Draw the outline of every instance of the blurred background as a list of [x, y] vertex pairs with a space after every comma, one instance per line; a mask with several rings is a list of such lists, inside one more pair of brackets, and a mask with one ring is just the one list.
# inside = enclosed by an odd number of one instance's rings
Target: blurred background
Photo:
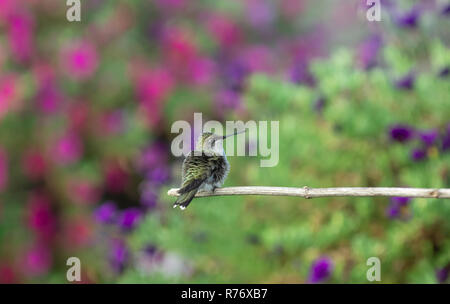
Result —
[[450, 269], [450, 201], [442, 199], [376, 198], [327, 198], [310, 200], [288, 197], [217, 197], [194, 200], [187, 210], [172, 209], [173, 198], [166, 195], [168, 189], [179, 186], [182, 160], [171, 155], [171, 124], [178, 120], [193, 121], [193, 112], [201, 112], [204, 120], [280, 121], [279, 165], [260, 168], [260, 157], [229, 157], [231, 172], [224, 186], [246, 185], [331, 187], [354, 186], [450, 187], [450, 1], [381, 1], [381, 22], [366, 21], [367, 1], [333, 0], [203, 0], [81, 1], [81, 22], [67, 22], [65, 0], [0, 0], [0, 283], [66, 283], [67, 257], [80, 257], [83, 283], [366, 283], [367, 259], [375, 256], [381, 260], [381, 283], [447, 283]]

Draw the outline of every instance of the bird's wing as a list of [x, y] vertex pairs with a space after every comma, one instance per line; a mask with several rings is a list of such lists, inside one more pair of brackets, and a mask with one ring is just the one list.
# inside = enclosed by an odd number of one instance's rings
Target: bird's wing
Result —
[[191, 151], [186, 157], [183, 163], [182, 174], [182, 183], [181, 187], [178, 192], [183, 193], [199, 187], [206, 180], [210, 174], [210, 168], [209, 164], [208, 157], [204, 155], [197, 156]]
[[174, 208], [179, 205], [183, 209], [187, 207], [194, 197], [202, 183], [209, 177], [210, 173], [210, 168], [209, 164], [208, 159], [205, 155], [197, 156], [192, 152], [187, 155], [183, 163], [182, 174], [182, 183], [181, 188], [177, 191], [180, 195], [174, 204]]

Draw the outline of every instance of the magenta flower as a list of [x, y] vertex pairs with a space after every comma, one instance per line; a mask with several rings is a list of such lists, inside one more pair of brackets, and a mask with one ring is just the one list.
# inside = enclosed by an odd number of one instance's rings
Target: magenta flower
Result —
[[325, 281], [330, 277], [333, 270], [333, 264], [332, 260], [327, 257], [324, 257], [317, 259], [312, 265], [310, 270], [309, 279], [308, 281], [311, 283], [320, 283]]
[[14, 103], [16, 99], [17, 93], [17, 88], [16, 78], [10, 74], [5, 76], [0, 76], [0, 120], [6, 114], [14, 107]]
[[46, 160], [45, 159], [43, 155], [38, 151], [31, 150], [31, 151], [26, 152], [22, 159], [22, 164], [23, 170], [26, 176], [31, 179], [38, 179], [43, 177], [47, 168]]
[[0, 284], [16, 284], [20, 282], [17, 280], [17, 276], [15, 272], [15, 269], [9, 264], [10, 265], [6, 264], [9, 262], [5, 261], [1, 261], [5, 264], [0, 264]]
[[73, 201], [80, 204], [92, 204], [97, 202], [100, 198], [100, 192], [98, 188], [95, 184], [90, 181], [86, 180], [77, 180], [69, 182], [69, 192]]
[[120, 110], [116, 110], [114, 111], [109, 111], [105, 113], [103, 113], [100, 119], [101, 129], [103, 133], [112, 135], [121, 133], [124, 129], [124, 116], [122, 111]]
[[16, 12], [11, 14], [8, 19], [8, 38], [12, 56], [16, 61], [22, 62], [26, 61], [30, 59], [33, 52], [33, 21], [30, 15], [25, 13], [16, 11]]
[[51, 240], [54, 236], [56, 232], [56, 217], [53, 211], [52, 211], [50, 199], [45, 195], [41, 193], [33, 193], [29, 199], [27, 210], [27, 217], [28, 225], [42, 240], [47, 241]]
[[165, 59], [173, 72], [183, 75], [186, 71], [193, 60], [198, 57], [197, 49], [193, 41], [188, 33], [178, 28], [174, 27], [169, 27], [164, 30], [162, 41], [162, 45]]
[[37, 105], [40, 110], [44, 113], [48, 114], [52, 114], [56, 112], [60, 109], [63, 102], [64, 102], [64, 98], [63, 94], [55, 82], [56, 81], [48, 81], [41, 84], [38, 90], [36, 98]]
[[113, 163], [107, 163], [105, 170], [105, 182], [106, 190], [111, 193], [119, 193], [124, 191], [128, 183], [129, 179], [129, 175], [127, 171], [126, 171], [118, 165]]
[[217, 67], [214, 61], [206, 57], [195, 58], [190, 64], [189, 67], [190, 80], [194, 83], [200, 85], [205, 85], [211, 83], [215, 76]]
[[142, 109], [146, 119], [150, 124], [152, 126], [156, 126], [161, 122], [162, 116], [162, 110], [163, 102], [169, 95], [171, 93], [174, 86], [174, 79], [167, 69], [163, 68], [157, 68], [153, 69], [148, 69], [142, 70], [137, 73], [135, 88]]
[[244, 62], [246, 66], [250, 73], [270, 73], [274, 71], [275, 67], [275, 60], [270, 49], [268, 47], [260, 45], [256, 45], [254, 46], [250, 46], [243, 50], [242, 54], [240, 57], [242, 62]]
[[206, 25], [207, 28], [211, 34], [213, 39], [218, 42], [221, 47], [225, 48], [231, 48], [235, 46], [240, 43], [242, 39], [242, 35], [241, 31], [235, 23], [231, 19], [224, 15], [218, 14], [211, 14], [207, 20]]
[[81, 158], [83, 151], [83, 145], [80, 137], [76, 133], [72, 132], [69, 132], [63, 136], [59, 139], [57, 141], [54, 147], [54, 157], [56, 161], [60, 164], [65, 165], [71, 164], [77, 161]]
[[28, 275], [33, 277], [38, 276], [44, 275], [48, 273], [51, 267], [52, 263], [52, 255], [50, 251], [49, 247], [43, 244], [34, 244], [25, 254], [23, 264], [23, 271]]
[[6, 151], [2, 148], [0, 146], [0, 192], [4, 191], [7, 185], [8, 179], [8, 161]]
[[62, 64], [67, 74], [71, 77], [75, 79], [80, 80], [88, 78], [92, 76], [95, 72], [98, 66], [99, 62], [97, 52], [93, 44], [86, 41], [78, 41], [64, 49], [62, 53]]

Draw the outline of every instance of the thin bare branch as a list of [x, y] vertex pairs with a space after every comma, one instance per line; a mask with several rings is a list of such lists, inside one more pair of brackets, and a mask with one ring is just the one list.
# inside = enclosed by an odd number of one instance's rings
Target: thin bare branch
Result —
[[[330, 188], [312, 188], [306, 187], [300, 188], [286, 187], [245, 186], [247, 187], [233, 187], [217, 188], [214, 193], [208, 192], [201, 192], [197, 193], [196, 197], [218, 196], [243, 195], [254, 195], [277, 196], [293, 196], [307, 198], [330, 197], [345, 197], [349, 196], [354, 197], [372, 197], [376, 196], [391, 197], [432, 198], [450, 198], [450, 189], [411, 188], [370, 187], [352, 187]], [[168, 191], [168, 195], [173, 196], [178, 196], [178, 189], [174, 188]]]

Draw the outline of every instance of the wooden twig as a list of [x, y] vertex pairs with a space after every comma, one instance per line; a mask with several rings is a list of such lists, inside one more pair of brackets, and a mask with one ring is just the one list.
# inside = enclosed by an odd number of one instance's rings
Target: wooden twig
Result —
[[[307, 198], [330, 197], [344, 197], [348, 196], [353, 197], [372, 197], [376, 196], [393, 197], [430, 198], [450, 198], [450, 189], [411, 188], [370, 187], [352, 187], [330, 188], [313, 188], [305, 187], [301, 188], [285, 187], [245, 186], [247, 187], [233, 187], [217, 188], [214, 193], [208, 192], [198, 192], [196, 197], [218, 196], [241, 195], [254, 195], [277, 196], [293, 196]], [[179, 196], [177, 187], [168, 191], [168, 195], [173, 196]]]

